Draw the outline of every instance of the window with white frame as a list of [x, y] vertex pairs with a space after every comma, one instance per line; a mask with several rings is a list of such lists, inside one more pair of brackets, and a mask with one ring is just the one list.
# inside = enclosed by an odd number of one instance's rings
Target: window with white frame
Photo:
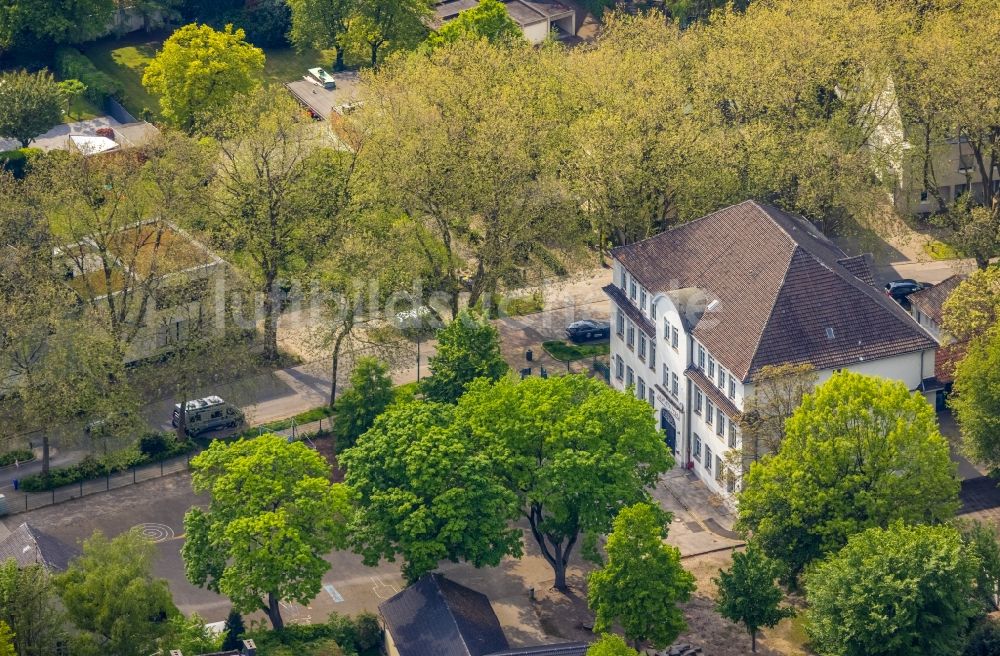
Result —
[[715, 371], [715, 362], [712, 356], [708, 354], [707, 361], [707, 375], [710, 380], [714, 377]]
[[640, 360], [645, 361], [647, 352], [647, 340], [645, 335], [646, 334], [639, 330], [639, 349], [638, 353]]
[[651, 339], [649, 349], [649, 368], [655, 371], [656, 361], [656, 347], [655, 343]]
[[654, 407], [654, 391], [652, 387], [651, 386], [648, 390], [648, 396], [647, 400], [650, 405]]
[[701, 439], [696, 433], [693, 436], [694, 447], [693, 445], [693, 456], [694, 460], [701, 461], [702, 443]]
[[646, 396], [646, 385], [644, 380], [641, 376], [636, 380], [638, 380], [637, 390], [636, 394], [638, 399], [645, 400]]
[[722, 459], [717, 455], [715, 459], [715, 475], [716, 481], [721, 483], [724, 477], [725, 471], [724, 465]]
[[679, 379], [676, 373], [671, 373], [671, 393], [676, 397], [679, 392]]
[[719, 366], [717, 383], [720, 390], [725, 391], [726, 376], [726, 372], [721, 366]]
[[671, 326], [668, 319], [665, 317], [663, 322], [664, 330], [664, 339], [669, 342], [671, 333]]
[[736, 476], [731, 470], [727, 470], [726, 477], [726, 486], [727, 492], [731, 494], [735, 492], [736, 482]]
[[624, 335], [625, 323], [625, 319], [622, 312], [619, 308], [616, 312], [616, 331], [618, 336], [621, 337]]
[[620, 282], [620, 288], [624, 291], [627, 287], [628, 274], [623, 266], [621, 269]]
[[733, 375], [731, 374], [729, 375], [728, 394], [729, 398], [735, 399], [736, 393], [736, 381]]
[[657, 308], [655, 300], [654, 301], [655, 297], [650, 299], [649, 308], [650, 316], [654, 323], [657, 318]]
[[641, 287], [639, 292], [640, 296], [640, 306], [641, 310], [645, 312], [647, 308], [646, 309], [647, 295], [646, 290]]
[[678, 349], [679, 335], [678, 331], [676, 327], [672, 327], [671, 332], [671, 345], [672, 349], [676, 351]]
[[637, 284], [633, 276], [630, 282], [629, 291], [630, 298], [635, 301], [637, 297]]
[[619, 381], [623, 378], [624, 374], [624, 364], [623, 360], [620, 355], [616, 355], [616, 377]]
[[728, 438], [728, 444], [729, 448], [736, 448], [737, 446], [736, 422], [731, 420], [729, 423]]
[[670, 371], [665, 362], [662, 366], [662, 382], [664, 389], [669, 389], [670, 375]]
[[705, 369], [706, 361], [706, 352], [704, 348], [700, 344], [698, 347], [698, 367], [703, 370]]
[[634, 371], [630, 366], [626, 368], [626, 377], [625, 381], [626, 387], [631, 387], [634, 383]]
[[705, 403], [706, 404], [705, 421], [709, 425], [713, 425], [715, 411], [714, 404], [710, 400], [706, 398]]
[[694, 412], [700, 415], [702, 412], [702, 393], [699, 387], [695, 387], [694, 390]]
[[721, 437], [725, 435], [726, 418], [721, 408], [717, 408], [716, 434]]
[[711, 448], [706, 443], [705, 448], [705, 458], [704, 465], [707, 473], [711, 475], [713, 470], [713, 453]]
[[627, 320], [627, 330], [626, 343], [629, 349], [634, 348], [635, 334], [635, 328], [633, 323], [631, 320]]

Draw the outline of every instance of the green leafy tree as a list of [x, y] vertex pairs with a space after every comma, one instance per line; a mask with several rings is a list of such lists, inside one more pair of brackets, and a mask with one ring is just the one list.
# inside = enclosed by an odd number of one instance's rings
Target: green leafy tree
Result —
[[995, 620], [987, 618], [979, 623], [973, 630], [963, 651], [961, 656], [996, 656], [1000, 655], [1000, 624]]
[[255, 290], [262, 295], [264, 334], [264, 358], [272, 362], [278, 359], [277, 333], [278, 319], [282, 310], [282, 279], [307, 270], [307, 266], [324, 254], [332, 223], [343, 207], [343, 186], [352, 169], [350, 159], [331, 158], [328, 141], [289, 95], [262, 88], [248, 95], [235, 97], [229, 111], [215, 117], [207, 129], [217, 141], [221, 151], [211, 189], [213, 194], [210, 209], [196, 225], [205, 228], [217, 245], [236, 255]]
[[976, 579], [976, 596], [982, 606], [984, 614], [1000, 609], [1000, 548], [997, 531], [994, 527], [977, 521], [971, 523], [959, 522], [957, 524], [967, 549], [976, 556], [978, 563]]
[[159, 639], [170, 631], [170, 619], [178, 615], [166, 581], [154, 578], [152, 571], [156, 546], [134, 529], [109, 540], [99, 531], [84, 542], [82, 555], [72, 562], [66, 572], [55, 579], [68, 615], [76, 627], [105, 652], [123, 656], [142, 656], [156, 651]]
[[181, 551], [188, 579], [193, 583], [228, 596], [239, 612], [264, 611], [275, 629], [283, 628], [279, 602], [285, 600], [308, 604], [320, 591], [323, 575], [331, 565], [323, 558], [331, 549], [344, 545], [346, 524], [350, 511], [346, 488], [329, 484], [330, 468], [320, 455], [300, 442], [289, 443], [285, 438], [270, 433], [249, 441], [243, 440], [230, 444], [217, 441], [191, 461], [193, 490], [211, 495], [208, 509], [193, 508], [186, 513], [184, 522], [187, 538]]
[[192, 131], [229, 106], [235, 96], [248, 93], [260, 86], [265, 58], [262, 50], [246, 42], [244, 31], [228, 25], [220, 32], [207, 25], [191, 24], [178, 29], [164, 42], [163, 47], [147, 67], [143, 76], [143, 84], [151, 93], [159, 95], [162, 116], [175, 126], [187, 131]]
[[976, 557], [964, 550], [961, 538], [955, 529], [945, 526], [908, 526], [897, 522], [887, 529], [872, 528], [851, 537], [843, 549], [817, 565], [806, 577], [805, 588], [809, 605], [806, 615], [811, 647], [822, 656], [907, 656], [913, 654], [932, 656], [950, 656], [961, 651], [969, 620], [977, 611], [973, 598]]
[[187, 618], [179, 613], [170, 618], [168, 632], [161, 640], [161, 645], [166, 649], [179, 651], [183, 654], [204, 654], [216, 652], [220, 649], [221, 637], [206, 626], [205, 620], [196, 613]]
[[63, 96], [59, 86], [52, 74], [45, 70], [35, 73], [23, 71], [0, 74], [0, 136], [16, 139], [24, 149], [37, 137], [60, 123], [62, 119]]
[[359, 359], [351, 376], [351, 387], [337, 400], [334, 427], [338, 446], [348, 447], [353, 445], [359, 436], [366, 432], [374, 424], [375, 420], [392, 402], [394, 395], [392, 381], [386, 364], [374, 358], [366, 357]]
[[65, 112], [67, 116], [72, 116], [74, 108], [78, 100], [87, 90], [87, 86], [79, 80], [75, 79], [69, 79], [58, 82], [58, 86], [65, 102]]
[[785, 618], [793, 615], [791, 609], [780, 607], [784, 594], [775, 582], [780, 574], [780, 566], [769, 559], [754, 542], [750, 542], [744, 552], [734, 551], [732, 567], [727, 571], [720, 570], [719, 577], [714, 580], [720, 592], [716, 607], [720, 615], [734, 622], [744, 624], [751, 638], [751, 651], [756, 653], [757, 634], [761, 628], [772, 627]]
[[[602, 383], [576, 374], [545, 379], [532, 377], [519, 382], [508, 376], [491, 385], [487, 379], [474, 382], [458, 403], [457, 420], [484, 449], [490, 449], [511, 490], [517, 495], [522, 515], [529, 521], [531, 533], [554, 572], [556, 590], [567, 591], [566, 568], [581, 533], [590, 540], [611, 530], [613, 518], [626, 506], [649, 500], [648, 488], [656, 483], [660, 474], [672, 467], [673, 461], [645, 401], [637, 399], [634, 395], [610, 389]], [[596, 560], [594, 553], [585, 551], [584, 555]]]
[[324, 50], [331, 49], [335, 50], [334, 70], [344, 69], [344, 59], [348, 42], [348, 33], [351, 19], [355, 11], [357, 0], [288, 0], [288, 4], [291, 9], [291, 28], [288, 37], [300, 52], [309, 49]]
[[0, 6], [0, 54], [34, 42], [79, 43], [91, 40], [106, 33], [114, 12], [115, 0], [5, 0]]
[[14, 640], [15, 636], [9, 626], [4, 621], [0, 620], [0, 656], [18, 656], [15, 650]]
[[630, 647], [620, 635], [605, 633], [596, 641], [589, 646], [586, 652], [587, 656], [636, 656], [640, 653]]
[[663, 648], [672, 643], [687, 626], [678, 604], [688, 601], [696, 588], [694, 576], [681, 566], [679, 549], [664, 542], [670, 517], [652, 504], [640, 503], [622, 509], [615, 518], [607, 543], [607, 562], [604, 567], [591, 573], [588, 578], [588, 602], [595, 615], [595, 631], [605, 632], [616, 622], [622, 626], [625, 635], [637, 650], [648, 640], [657, 648]]
[[224, 651], [229, 650], [238, 650], [242, 648], [242, 637], [246, 632], [242, 614], [232, 608], [225, 622], [226, 633], [220, 648]]
[[493, 43], [523, 40], [523, 35], [518, 25], [510, 16], [504, 3], [499, 0], [480, 0], [478, 5], [460, 12], [457, 17], [447, 22], [436, 32], [429, 37], [428, 42], [431, 46], [435, 47], [465, 39], [485, 39]]
[[455, 422], [455, 409], [452, 405], [429, 402], [411, 402], [393, 406], [376, 419], [374, 427], [359, 438], [357, 445], [340, 456], [346, 470], [345, 482], [356, 496], [359, 508], [351, 525], [352, 544], [368, 565], [376, 565], [380, 559], [403, 559], [403, 573], [410, 582], [435, 569], [442, 560], [467, 561], [478, 567], [496, 566], [505, 555], [521, 556], [521, 531], [510, 524], [518, 515], [518, 498], [505, 484], [487, 446], [470, 439], [463, 427]]
[[433, 14], [430, 0], [359, 0], [354, 15], [350, 21], [348, 37], [353, 41], [363, 44], [370, 51], [370, 64], [373, 68], [378, 65], [380, 53], [385, 49], [396, 50], [411, 48], [423, 41], [427, 34], [426, 22]]
[[428, 399], [441, 402], [457, 402], [473, 380], [481, 377], [493, 382], [508, 372], [509, 368], [501, 354], [498, 330], [487, 320], [474, 315], [467, 310], [461, 312], [452, 322], [438, 333], [437, 353], [429, 359], [431, 377], [423, 381], [422, 388]]
[[1000, 314], [1000, 266], [993, 265], [983, 269], [977, 270], [957, 286], [944, 302], [942, 310], [942, 329], [954, 339], [960, 342], [969, 340], [985, 334], [995, 325]]
[[1000, 468], [1000, 388], [998, 384], [1000, 373], [996, 368], [1000, 363], [1000, 330], [992, 329], [989, 333], [970, 342], [965, 356], [956, 367], [953, 393], [949, 398], [949, 405], [953, 409], [964, 440], [964, 449], [973, 460], [992, 469]]
[[66, 639], [66, 618], [58, 599], [50, 574], [40, 565], [31, 565], [20, 569], [13, 557], [0, 562], [0, 621], [13, 632], [12, 642], [15, 656], [55, 656], [58, 644]]
[[947, 443], [939, 433], [934, 411], [922, 396], [910, 393], [902, 382], [841, 371], [804, 398], [802, 403], [786, 423], [786, 436], [778, 453], [752, 465], [739, 498], [739, 526], [756, 539], [766, 554], [783, 565], [784, 575], [793, 582], [806, 564], [842, 547], [850, 535], [875, 526], [885, 526], [895, 520], [930, 522], [948, 520], [957, 508], [958, 481]]

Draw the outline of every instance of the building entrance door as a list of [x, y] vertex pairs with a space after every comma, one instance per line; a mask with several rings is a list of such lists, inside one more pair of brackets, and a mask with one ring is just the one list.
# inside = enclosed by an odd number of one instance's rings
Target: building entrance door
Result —
[[676, 454], [677, 446], [676, 442], [677, 438], [677, 431], [675, 421], [671, 414], [666, 409], [661, 409], [661, 428], [665, 434], [665, 439], [667, 444], [670, 449], [672, 454]]

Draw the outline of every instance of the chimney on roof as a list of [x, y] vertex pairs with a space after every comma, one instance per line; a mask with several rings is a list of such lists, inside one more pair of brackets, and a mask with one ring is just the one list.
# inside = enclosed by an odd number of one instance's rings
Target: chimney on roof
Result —
[[835, 334], [834, 329], [833, 327], [825, 327], [825, 332], [827, 339], [831, 340], [835, 338]]

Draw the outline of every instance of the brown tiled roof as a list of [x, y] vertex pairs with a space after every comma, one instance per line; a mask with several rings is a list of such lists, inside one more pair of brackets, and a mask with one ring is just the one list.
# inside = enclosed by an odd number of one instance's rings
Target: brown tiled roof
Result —
[[954, 378], [955, 370], [959, 362], [965, 357], [969, 344], [968, 340], [961, 342], [955, 342], [939, 347], [936, 353], [935, 362], [935, 378], [940, 382], [945, 384], [954, 382]]
[[643, 241], [615, 249], [612, 254], [652, 293], [698, 287], [720, 302], [696, 322], [692, 333], [724, 366], [746, 382], [764, 365], [807, 362], [821, 370], [936, 347], [936, 342], [898, 305], [868, 283], [871, 268], [848, 256], [806, 220], [754, 201], [747, 201], [713, 213]]
[[732, 420], [739, 421], [742, 413], [728, 397], [699, 369], [693, 366], [690, 366], [685, 370], [684, 375], [693, 381], [709, 399], [719, 408]]
[[908, 299], [911, 304], [925, 315], [929, 317], [936, 323], [941, 324], [943, 304], [955, 289], [967, 276], [960, 274], [950, 276], [950, 277], [935, 285], [910, 295]]
[[639, 329], [643, 331], [646, 335], [652, 338], [656, 338], [656, 329], [653, 323], [646, 317], [639, 310], [628, 298], [624, 291], [615, 285], [611, 284], [601, 288], [616, 304], [624, 313], [627, 317], [633, 321]]
[[27, 523], [22, 523], [4, 539], [0, 541], [0, 563], [12, 557], [19, 567], [27, 567], [34, 564], [38, 564], [50, 571], [63, 571], [67, 568], [69, 563], [77, 554], [76, 550], [57, 539]]
[[875, 286], [870, 253], [861, 255], [842, 259], [837, 262], [846, 268], [850, 273], [870, 286]]

